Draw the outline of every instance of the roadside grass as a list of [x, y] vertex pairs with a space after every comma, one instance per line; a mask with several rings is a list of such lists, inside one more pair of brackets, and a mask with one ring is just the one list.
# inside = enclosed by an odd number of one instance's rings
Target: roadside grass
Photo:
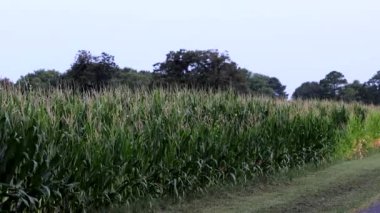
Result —
[[319, 168], [312, 165], [300, 170], [293, 170], [285, 174], [273, 176], [271, 178], [248, 184], [238, 186], [224, 187], [221, 189], [217, 189], [196, 199], [167, 206], [165, 209], [155, 210], [153, 211], [170, 212], [280, 212], [356, 212], [367, 207], [375, 201], [378, 201], [380, 188], [380, 153], [376, 151], [372, 151], [369, 156], [362, 159], [356, 159], [345, 161], [337, 161], [323, 164]]
[[[362, 157], [360, 155], [350, 156], [350, 159], [335, 159], [333, 160], [320, 162], [319, 164], [309, 163], [300, 168], [285, 169], [270, 175], [264, 176], [258, 176], [246, 182], [239, 180], [237, 184], [231, 183], [226, 183], [207, 188], [202, 192], [194, 193], [190, 193], [180, 199], [174, 197], [170, 197], [152, 200], [140, 200], [126, 207], [127, 206], [116, 208], [108, 208], [98, 211], [101, 212], [112, 212], [114, 213], [129, 212], [195, 212], [202, 211], [202, 209], [209, 208], [219, 203], [223, 203], [227, 200], [243, 197], [248, 197], [256, 194], [260, 194], [276, 190], [280, 187], [292, 186], [293, 181], [306, 176], [311, 175], [335, 165], [346, 162], [346, 160], [358, 160]], [[368, 156], [376, 155], [379, 150], [372, 149], [367, 152]]]
[[129, 212], [193, 212], [202, 211], [202, 209], [210, 207], [220, 202], [224, 202], [225, 200], [234, 199], [238, 197], [245, 197], [250, 196], [253, 194], [262, 193], [271, 190], [275, 190], [276, 187], [289, 185], [294, 179], [325, 169], [332, 165], [342, 162], [342, 160], [334, 160], [336, 161], [323, 162], [318, 165], [312, 164], [308, 164], [300, 168], [296, 168], [280, 171], [274, 174], [266, 176], [258, 176], [246, 182], [239, 181], [238, 184], [230, 183], [221, 184], [207, 188], [202, 192], [194, 193], [190, 193], [180, 199], [173, 197], [168, 197], [165, 199], [145, 200], [141, 200], [126, 207], [112, 208], [106, 208], [97, 212], [110, 212], [114, 213]]

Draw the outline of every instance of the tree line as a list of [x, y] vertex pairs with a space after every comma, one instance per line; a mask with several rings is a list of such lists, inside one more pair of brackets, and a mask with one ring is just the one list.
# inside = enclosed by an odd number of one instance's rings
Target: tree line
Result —
[[361, 84], [357, 79], [351, 83], [348, 82], [343, 74], [337, 71], [332, 71], [326, 75], [324, 79], [322, 79], [318, 82], [306, 82], [304, 83], [296, 89], [292, 96], [293, 99], [301, 99], [305, 100], [309, 99], [328, 100], [351, 102], [361, 102], [367, 104], [380, 105], [380, 70], [371, 78], [367, 81]]
[[13, 84], [9, 79], [1, 79], [1, 85], [8, 87], [15, 86], [24, 90], [39, 89], [47, 89], [53, 87], [65, 88], [66, 87], [78, 89], [82, 91], [97, 90], [107, 87], [111, 87], [123, 85], [132, 88], [152, 88], [156, 87], [171, 88], [210, 89], [221, 90], [232, 89], [242, 93], [251, 93], [268, 96], [276, 98], [287, 98], [288, 96], [285, 91], [286, 88], [277, 78], [251, 72], [246, 69], [240, 67], [233, 61], [232, 61], [227, 53], [221, 53], [217, 50], [198, 50], [192, 51], [182, 50], [169, 52], [166, 56], [166, 60], [153, 65], [153, 72], [145, 71], [140, 71], [130, 68], [121, 68], [115, 63], [114, 56], [104, 53], [98, 56], [94, 56], [88, 51], [82, 50], [78, 52], [72, 65], [65, 73], [61, 73], [55, 70], [38, 70], [21, 77], [18, 81]]
[[[94, 56], [89, 51], [79, 50], [72, 65], [64, 74], [54, 70], [38, 70], [21, 77], [15, 84], [8, 79], [0, 79], [0, 86], [8, 88], [17, 87], [23, 90], [40, 89], [47, 89], [53, 87], [66, 88], [64, 87], [76, 88], [82, 91], [99, 90], [106, 87], [125, 86], [132, 88], [152, 88], [156, 87], [171, 88], [206, 89], [224, 90], [232, 89], [240, 93], [249, 93], [257, 95], [286, 99], [289, 95], [285, 92], [286, 86], [282, 84], [278, 78], [252, 72], [237, 65], [226, 52], [221, 53], [217, 50], [182, 50], [169, 52], [164, 61], [153, 65], [153, 71], [140, 71], [130, 68], [120, 68], [115, 62], [114, 56], [104, 53], [98, 56]], [[307, 82], [301, 84], [292, 95], [292, 99], [306, 99], [329, 100], [352, 102], [362, 102], [368, 104], [380, 105], [380, 71], [366, 82], [362, 83], [356, 80], [351, 83], [348, 82], [343, 74], [337, 71], [332, 71], [319, 81]]]

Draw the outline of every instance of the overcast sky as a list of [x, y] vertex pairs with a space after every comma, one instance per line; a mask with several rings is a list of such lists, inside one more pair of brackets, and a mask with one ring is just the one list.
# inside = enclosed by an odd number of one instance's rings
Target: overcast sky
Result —
[[178, 0], [54, 0], [0, 0], [0, 77], [8, 77], [15, 82], [20, 76], [41, 68], [54, 69], [63, 72], [69, 68], [78, 50], [89, 50], [95, 55], [105, 52], [115, 56], [116, 62], [122, 67], [130, 67], [140, 70], [151, 70], [154, 63], [163, 61], [170, 50], [189, 49], [216, 49], [229, 52], [231, 58], [241, 66], [255, 72], [277, 77], [287, 86], [289, 94], [304, 81], [319, 81], [329, 72], [335, 70], [342, 72], [350, 82], [357, 79], [363, 82], [372, 77], [380, 68], [380, 0], [374, 0], [194, 0], [190, 1]]

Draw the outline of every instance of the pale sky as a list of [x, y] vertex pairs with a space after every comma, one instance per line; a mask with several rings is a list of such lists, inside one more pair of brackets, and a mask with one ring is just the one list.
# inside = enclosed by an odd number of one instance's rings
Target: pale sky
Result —
[[172, 0], [43, 0], [0, 0], [0, 77], [7, 77], [15, 81], [21, 76], [41, 68], [54, 69], [63, 72], [69, 68], [78, 50], [89, 50], [95, 55], [105, 52], [115, 56], [115, 60], [120, 67], [130, 67], [140, 70], [151, 70], [154, 63], [163, 61], [169, 51], [183, 49], [216, 49], [229, 52], [231, 59], [250, 71], [276, 77], [287, 86], [287, 92], [291, 93], [304, 81], [319, 81], [329, 72], [335, 70], [342, 72], [350, 82], [357, 79], [363, 82], [372, 77], [380, 68], [380, 0], [194, 0], [190, 1]]

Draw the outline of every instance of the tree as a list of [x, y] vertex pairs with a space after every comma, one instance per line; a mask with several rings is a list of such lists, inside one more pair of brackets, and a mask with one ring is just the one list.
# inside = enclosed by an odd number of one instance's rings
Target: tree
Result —
[[252, 73], [248, 75], [248, 86], [251, 91], [259, 95], [263, 95], [268, 96], [280, 98], [287, 98], [288, 95], [285, 93], [286, 86], [282, 85], [280, 81], [277, 78], [264, 75], [256, 73]]
[[357, 80], [350, 84], [348, 84], [343, 88], [341, 92], [341, 99], [347, 102], [351, 102], [355, 101], [358, 102], [363, 101], [363, 95], [365, 91], [363, 90], [365, 89], [363, 84], [362, 84]]
[[233, 88], [239, 91], [247, 91], [245, 72], [237, 66], [226, 53], [220, 53], [216, 50], [198, 51], [200, 50], [192, 51], [188, 51], [182, 49], [176, 52], [173, 51], [167, 54], [165, 62], [154, 64], [154, 79], [156, 84], [170, 86], [170, 85], [183, 86], [190, 88], [213, 88], [220, 89]]
[[42, 69], [38, 70], [21, 77], [16, 83], [17, 86], [23, 89], [28, 89], [26, 90], [33, 89], [48, 89], [52, 87], [56, 87], [59, 86], [60, 82], [61, 75], [58, 71], [54, 70], [49, 70]]
[[287, 98], [288, 96], [289, 95], [285, 92], [286, 86], [281, 84], [281, 82], [275, 77], [271, 77], [268, 82], [270, 89], [271, 87], [274, 91], [274, 96], [276, 97]]
[[143, 71], [139, 72], [133, 69], [129, 68], [123, 68], [125, 69], [118, 70], [113, 77], [112, 81], [112, 85], [121, 85], [126, 86], [130, 88], [146, 88], [150, 86], [152, 82], [153, 76], [151, 72]]
[[114, 57], [108, 54], [103, 52], [100, 56], [92, 56], [90, 51], [80, 50], [77, 55], [75, 61], [72, 65], [70, 70], [66, 73], [64, 77], [66, 81], [73, 82], [75, 86], [77, 86], [84, 90], [95, 89], [99, 89], [109, 84], [113, 76], [118, 69], [118, 67], [114, 61]]
[[342, 89], [347, 83], [347, 81], [342, 73], [335, 71], [333, 71], [328, 74], [327, 74], [325, 78], [320, 81], [320, 83], [319, 83], [323, 90], [323, 98], [326, 99], [332, 99], [336, 100], [340, 99]]
[[376, 104], [376, 105], [380, 104], [380, 71], [378, 71], [371, 79], [364, 84], [364, 91], [362, 97], [363, 95], [363, 102], [370, 104]]
[[321, 99], [323, 96], [323, 90], [319, 83], [317, 82], [306, 82], [296, 89], [292, 96], [293, 99], [300, 99], [304, 100], [309, 99]]
[[0, 90], [3, 89], [7, 90], [8, 89], [12, 88], [14, 84], [13, 83], [10, 79], [6, 78], [0, 78]]

